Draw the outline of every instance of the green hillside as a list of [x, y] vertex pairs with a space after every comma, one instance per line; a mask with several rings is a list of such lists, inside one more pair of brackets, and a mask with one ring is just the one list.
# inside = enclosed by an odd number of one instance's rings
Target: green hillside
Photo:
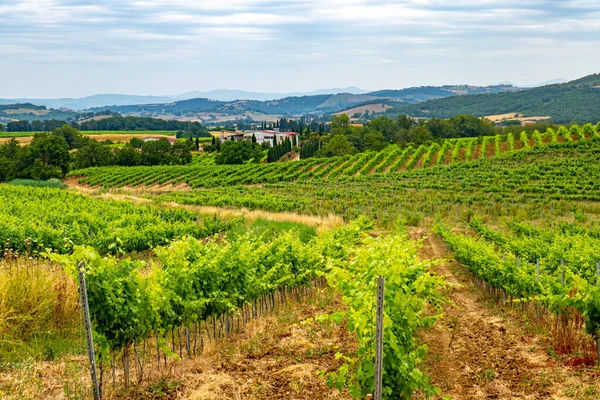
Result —
[[470, 114], [481, 116], [509, 113], [520, 113], [526, 116], [551, 116], [552, 120], [557, 123], [578, 122], [576, 123], [595, 122], [600, 120], [600, 74], [593, 74], [580, 79], [561, 84], [550, 85], [512, 93], [508, 92], [492, 94], [478, 94], [466, 96], [458, 96], [432, 100], [416, 104], [403, 105], [387, 111], [389, 115], [406, 114], [417, 117], [431, 117], [446, 118], [460, 114]]
[[509, 85], [477, 86], [467, 85], [445, 85], [440, 87], [434, 86], [427, 86], [415, 87], [398, 90], [384, 90], [368, 93], [368, 95], [380, 98], [386, 98], [407, 103], [412, 104], [435, 99], [451, 97], [462, 95], [482, 94], [486, 94], [508, 92], [515, 92], [523, 90], [523, 89]]

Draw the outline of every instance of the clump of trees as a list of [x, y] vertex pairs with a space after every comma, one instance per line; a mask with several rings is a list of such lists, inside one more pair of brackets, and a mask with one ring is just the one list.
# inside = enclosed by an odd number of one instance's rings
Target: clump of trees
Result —
[[440, 139], [451, 138], [473, 137], [493, 135], [497, 134], [497, 129], [492, 122], [469, 115], [460, 115], [444, 120], [434, 118], [429, 120], [417, 120], [402, 114], [395, 119], [382, 116], [364, 124], [351, 124], [350, 119], [346, 114], [333, 116], [327, 129], [321, 129], [317, 132], [303, 133], [303, 147], [310, 146], [311, 151], [303, 151], [305, 156], [327, 157], [353, 154], [358, 152], [371, 151], [380, 151], [390, 144], [397, 144], [403, 147], [409, 143], [418, 145]]
[[279, 160], [283, 156], [288, 153], [292, 151], [292, 143], [289, 139], [285, 139], [282, 144], [274, 146], [269, 148], [268, 152], [267, 161], [270, 162], [275, 162]]
[[261, 146], [255, 143], [244, 140], [238, 141], [226, 141], [220, 145], [220, 153], [215, 158], [215, 163], [220, 165], [227, 164], [241, 164], [261, 161], [263, 151]]
[[22, 146], [14, 139], [0, 146], [0, 181], [8, 181], [16, 178], [20, 178], [42, 180], [47, 180], [53, 178], [61, 178], [68, 172], [70, 160], [69, 145], [63, 137], [57, 136], [47, 133], [37, 133], [30, 144], [26, 146]]
[[[158, 119], [154, 118], [140, 117], [114, 115], [108, 118], [100, 119], [90, 119], [78, 122], [76, 121], [69, 122], [70, 126], [81, 131], [95, 131], [146, 130], [155, 131], [153, 130], [190, 131], [198, 132], [199, 137], [209, 137], [209, 134], [203, 126], [198, 122], [190, 122]], [[6, 127], [7, 132], [33, 132], [50, 131], [64, 126], [68, 122], [55, 119], [50, 119], [46, 120], [39, 120], [29, 121], [25, 120], [9, 122]]]
[[159, 140], [145, 142], [140, 139], [134, 138], [122, 148], [114, 147], [107, 143], [102, 143], [81, 135], [78, 130], [67, 124], [50, 132], [40, 132], [35, 134], [30, 144], [21, 146], [15, 138], [0, 146], [0, 181], [9, 181], [16, 178], [43, 180], [54, 178], [62, 179], [70, 170], [83, 168], [114, 165], [125, 166], [150, 165], [178, 165], [189, 164], [192, 159], [192, 151], [194, 147], [192, 140], [178, 141], [172, 144], [164, 137]]

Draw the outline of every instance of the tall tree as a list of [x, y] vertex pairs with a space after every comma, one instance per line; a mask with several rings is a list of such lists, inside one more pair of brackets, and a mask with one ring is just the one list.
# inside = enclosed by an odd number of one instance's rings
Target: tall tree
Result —
[[347, 114], [343, 114], [339, 115], [334, 115], [332, 118], [331, 122], [332, 134], [336, 134], [340, 133], [345, 134], [349, 127], [350, 123], [350, 119]]
[[112, 165], [113, 160], [113, 156], [111, 152], [110, 147], [92, 139], [87, 138], [86, 140], [82, 140], [77, 151], [73, 155], [73, 161], [75, 168], [79, 169], [91, 167]]
[[73, 128], [70, 124], [65, 124], [58, 128], [51, 131], [52, 135], [55, 136], [64, 138], [68, 145], [71, 150], [77, 147], [81, 138], [80, 130]]
[[330, 139], [327, 144], [320, 149], [317, 153], [318, 156], [328, 157], [348, 155], [354, 154], [356, 152], [356, 148], [351, 144], [346, 135], [340, 134], [334, 134]]
[[262, 153], [260, 146], [244, 140], [239, 141], [228, 141], [222, 144], [220, 154], [216, 155], [215, 162], [218, 164], [242, 164], [252, 160], [257, 163], [260, 160]]

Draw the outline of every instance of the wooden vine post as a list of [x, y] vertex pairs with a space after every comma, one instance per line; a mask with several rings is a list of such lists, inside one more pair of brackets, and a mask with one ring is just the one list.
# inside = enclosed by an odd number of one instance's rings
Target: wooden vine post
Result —
[[100, 400], [101, 398], [100, 390], [97, 377], [97, 370], [95, 358], [92, 329], [90, 316], [84, 269], [84, 265], [81, 261], [77, 263], [80, 292], [81, 305], [82, 309], [86, 336], [87, 346], [93, 390], [94, 400]]
[[[536, 281], [540, 282], [540, 262], [539, 258], [537, 259], [536, 260]], [[539, 326], [540, 322], [540, 307], [539, 300], [536, 300], [536, 317], [537, 323]]]
[[383, 353], [384, 307], [384, 301], [385, 279], [384, 277], [379, 277], [378, 280], [377, 299], [376, 322], [376, 349], [375, 370], [374, 393], [374, 400], [382, 400], [382, 394]]
[[[598, 358], [597, 363], [598, 367], [600, 367], [600, 338], [596, 341], [596, 345], [597, 357]], [[596, 263], [596, 284], [599, 285], [600, 285], [600, 262]]]

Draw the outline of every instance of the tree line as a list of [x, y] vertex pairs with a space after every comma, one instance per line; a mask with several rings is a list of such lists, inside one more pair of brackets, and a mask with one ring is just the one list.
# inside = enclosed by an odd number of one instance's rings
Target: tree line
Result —
[[62, 179], [70, 170], [101, 166], [176, 165], [189, 164], [192, 160], [192, 152], [194, 145], [191, 139], [175, 141], [172, 145], [165, 137], [159, 140], [145, 142], [139, 138], [134, 138], [122, 148], [111, 146], [111, 143], [102, 143], [84, 136], [76, 129], [66, 123], [61, 127], [50, 132], [39, 132], [35, 134], [30, 144], [21, 146], [15, 138], [0, 146], [0, 182], [18, 178], [44, 180], [55, 178]]
[[83, 131], [100, 131], [147, 130], [151, 131], [158, 130], [184, 131], [199, 130], [203, 132], [202, 136], [206, 138], [210, 136], [204, 127], [198, 122], [188, 122], [150, 118], [129, 116], [125, 117], [117, 115], [112, 117], [94, 120], [90, 119], [78, 122], [76, 121], [68, 122], [54, 119], [29, 121], [25, 120], [8, 122], [5, 126], [0, 123], [0, 131], [15, 132], [48, 132], [68, 124], [74, 128]]
[[[275, 162], [277, 161], [286, 154], [292, 151], [293, 144], [289, 139], [285, 139], [280, 145], [275, 145], [268, 150], [268, 154], [267, 159], [268, 162]], [[294, 140], [295, 143], [295, 137]]]

